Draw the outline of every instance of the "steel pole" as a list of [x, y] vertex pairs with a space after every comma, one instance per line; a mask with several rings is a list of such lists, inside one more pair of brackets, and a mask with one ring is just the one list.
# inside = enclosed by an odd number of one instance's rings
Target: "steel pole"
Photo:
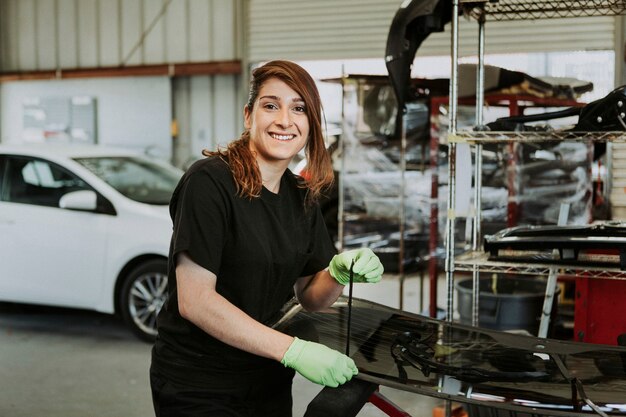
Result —
[[[472, 251], [476, 251], [479, 249], [481, 236], [481, 222], [482, 206], [481, 202], [482, 188], [482, 144], [475, 144], [475, 150], [474, 173], [474, 206], [472, 236]], [[484, 60], [485, 28], [485, 20], [484, 14], [479, 18], [478, 55], [478, 63], [476, 85], [476, 114], [475, 123], [479, 128], [483, 125], [484, 91], [484, 82], [485, 64]], [[479, 281], [480, 273], [478, 265], [474, 265], [472, 270], [473, 284], [472, 299], [473, 297], [472, 310], [472, 326], [479, 326], [479, 298], [480, 290]]]

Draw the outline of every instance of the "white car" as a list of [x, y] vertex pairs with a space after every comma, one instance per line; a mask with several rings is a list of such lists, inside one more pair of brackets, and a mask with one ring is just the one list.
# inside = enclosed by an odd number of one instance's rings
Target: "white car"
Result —
[[71, 307], [119, 314], [138, 337], [152, 341], [156, 334], [156, 316], [167, 296], [167, 256], [172, 227], [168, 211], [168, 203], [182, 172], [172, 166], [152, 160], [127, 150], [115, 150], [97, 146], [55, 145], [0, 145], [0, 300], [5, 301]]

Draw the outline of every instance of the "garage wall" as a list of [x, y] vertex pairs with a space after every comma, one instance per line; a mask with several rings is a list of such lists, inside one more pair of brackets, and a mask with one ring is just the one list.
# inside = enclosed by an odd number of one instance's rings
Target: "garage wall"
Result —
[[179, 132], [173, 143], [173, 163], [179, 167], [186, 168], [194, 161], [202, 157], [201, 153], [203, 149], [215, 150], [219, 146], [224, 145], [237, 137], [243, 128], [243, 118], [242, 114], [244, 104], [239, 93], [239, 77], [230, 75], [214, 76], [176, 77], [173, 82], [174, 90], [174, 112], [178, 122]]
[[[0, 0], [0, 72], [23, 72], [61, 69], [129, 66], [175, 63], [211, 62], [242, 59], [242, 22], [243, 0]], [[181, 77], [128, 77], [4, 82], [0, 84], [0, 141], [23, 141], [23, 99], [30, 97], [50, 97], [84, 95], [96, 97], [98, 117], [97, 126], [99, 143], [141, 149], [163, 156], [181, 167], [200, 157], [202, 149], [215, 147], [232, 139], [240, 132], [242, 100], [239, 75], [201, 75]], [[172, 119], [177, 121], [178, 133], [173, 139], [170, 127]]]
[[[244, 105], [239, 92], [239, 75], [220, 75], [170, 78], [166, 77], [126, 77], [47, 81], [29, 81], [0, 83], [0, 142], [24, 142], [23, 101], [36, 97], [45, 98], [80, 96], [88, 96], [96, 98], [97, 114], [97, 136], [99, 144], [125, 147], [145, 151], [170, 161], [180, 167], [185, 167], [194, 160], [201, 158], [202, 148], [214, 149], [234, 139], [241, 131], [243, 123], [242, 110]], [[170, 127], [173, 119], [178, 121], [178, 134], [173, 139]]]
[[241, 8], [244, 0], [0, 0], [0, 71], [23, 71], [132, 65], [213, 61], [241, 59]]
[[127, 147], [143, 151], [147, 150], [156, 156], [169, 159], [172, 153], [169, 129], [171, 117], [170, 82], [167, 77], [127, 77], [125, 78], [104, 78], [84, 80], [44, 81], [27, 81], [2, 84], [2, 93], [0, 97], [0, 106], [2, 110], [0, 121], [2, 142], [22, 142], [23, 120], [23, 104], [25, 100], [37, 97], [57, 97], [88, 96], [96, 98], [97, 113], [97, 140], [99, 144]]
[[[120, 108], [135, 107], [128, 114], [138, 116], [131, 122], [122, 115], [121, 123], [109, 119], [105, 109], [99, 107], [98, 127], [100, 140], [121, 140], [129, 146], [144, 147], [149, 143], [165, 146], [176, 164], [180, 166], [199, 156], [202, 148], [213, 148], [232, 139], [241, 131], [243, 103], [248, 72], [247, 63], [279, 58], [309, 60], [364, 58], [383, 58], [389, 26], [401, 0], [50, 0], [0, 0], [0, 72], [144, 65], [153, 64], [242, 60], [243, 75], [226, 75], [162, 78], [163, 90], [167, 92], [162, 98], [147, 96], [164, 103], [170, 113], [142, 104], [141, 78], [132, 78], [5, 82], [0, 85], [0, 140], [20, 138], [22, 98], [26, 93], [44, 95], [80, 88], [89, 93], [110, 101], [111, 92], [119, 93]], [[614, 49], [616, 21], [613, 17], [489, 23], [487, 27], [487, 53], [584, 49]], [[450, 35], [446, 33], [432, 34], [420, 48], [418, 55], [449, 55]], [[461, 55], [476, 53], [476, 22], [461, 21]], [[172, 144], [170, 126], [173, 117], [178, 121], [178, 134]]]
[[[401, 2], [396, 0], [250, 0], [249, 11], [246, 18], [249, 32], [248, 55], [250, 61], [255, 62], [278, 58], [305, 60], [368, 58], [383, 58], [389, 26]], [[616, 17], [593, 17], [588, 18], [539, 20], [535, 21], [491, 22], [487, 23], [486, 53], [532, 52], [605, 49], [613, 51]], [[420, 56], [450, 55], [450, 29], [448, 24], [446, 32], [433, 34], [423, 43], [418, 52]], [[475, 55], [477, 48], [477, 23], [460, 18], [460, 55]]]
[[[129, 65], [216, 61], [237, 59], [254, 62], [278, 58], [301, 60], [368, 58], [382, 58], [390, 24], [400, 4], [399, 0], [83, 0], [0, 0], [0, 71], [23, 71]], [[616, 17], [608, 17], [505, 22], [489, 22], [487, 26], [487, 53], [613, 49], [615, 44]], [[449, 27], [446, 33], [432, 34], [424, 43], [417, 54], [424, 56], [449, 55], [450, 36]], [[461, 20], [461, 55], [476, 54], [476, 22]]]

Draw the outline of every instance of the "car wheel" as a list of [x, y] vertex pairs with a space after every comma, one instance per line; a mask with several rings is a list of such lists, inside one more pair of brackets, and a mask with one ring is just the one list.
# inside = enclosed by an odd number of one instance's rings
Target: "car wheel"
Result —
[[127, 275], [121, 288], [120, 299], [120, 311], [125, 322], [138, 337], [149, 342], [154, 341], [157, 333], [156, 321], [157, 315], [167, 298], [167, 260], [155, 259], [142, 263]]

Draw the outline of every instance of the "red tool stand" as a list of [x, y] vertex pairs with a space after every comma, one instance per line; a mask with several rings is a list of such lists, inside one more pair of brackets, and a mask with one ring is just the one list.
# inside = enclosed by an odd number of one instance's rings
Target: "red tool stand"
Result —
[[618, 345], [617, 337], [622, 334], [626, 334], [626, 280], [609, 279], [577, 278], [576, 283], [574, 331], [574, 340], [582, 342], [613, 345]]

